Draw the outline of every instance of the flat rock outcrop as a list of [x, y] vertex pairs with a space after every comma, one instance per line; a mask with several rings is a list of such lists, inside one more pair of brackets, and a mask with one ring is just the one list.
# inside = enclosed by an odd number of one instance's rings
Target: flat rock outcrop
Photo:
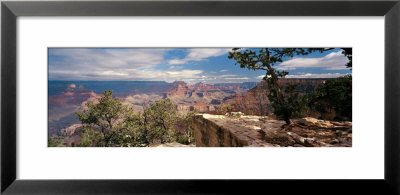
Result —
[[238, 112], [236, 113], [230, 113], [223, 115], [199, 114], [195, 116], [192, 124], [194, 129], [196, 146], [199, 147], [352, 147], [352, 122], [339, 122], [319, 120], [314, 118], [309, 117], [305, 118], [292, 120], [291, 125], [285, 125], [285, 121], [273, 120], [263, 116], [248, 116]]
[[[200, 114], [195, 116], [192, 125], [194, 129], [194, 132], [196, 147], [231, 147], [254, 146], [262, 147], [267, 146], [275, 146], [262, 139], [260, 133], [258, 132], [261, 128], [255, 125], [266, 118], [262, 117], [256, 116], [243, 116], [239, 117], [233, 116], [216, 115], [206, 114]], [[275, 126], [279, 126], [283, 125], [278, 121], [275, 121], [270, 124], [272, 125], [276, 122]]]

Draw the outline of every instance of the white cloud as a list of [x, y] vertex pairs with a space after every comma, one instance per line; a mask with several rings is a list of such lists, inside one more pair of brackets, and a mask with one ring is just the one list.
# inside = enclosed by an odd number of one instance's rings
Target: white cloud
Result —
[[198, 83], [198, 82], [209, 83], [235, 83], [248, 81], [250, 78], [245, 75], [230, 74], [220, 75], [210, 75], [204, 74], [206, 75], [201, 75], [199, 78], [199, 75], [196, 75], [196, 77], [182, 79], [182, 80], [191, 84]]
[[333, 52], [323, 57], [319, 58], [301, 58], [297, 57], [283, 62], [277, 66], [279, 68], [277, 69], [286, 70], [294, 70], [298, 68], [323, 68], [326, 70], [342, 70], [346, 69], [346, 68], [345, 64], [349, 61], [348, 60], [342, 53], [341, 55], [341, 51], [337, 51], [339, 52]]
[[132, 73], [136, 73], [140, 70], [145, 69], [150, 69], [164, 63], [164, 55], [167, 50], [163, 49], [94, 49], [66, 48], [61, 49], [57, 48], [58, 49], [49, 49], [49, 80], [69, 80], [73, 79], [82, 80], [118, 80], [130, 77]]
[[169, 60], [168, 64], [183, 64], [187, 63], [191, 61], [201, 61], [207, 58], [211, 57], [215, 57], [227, 54], [230, 49], [226, 48], [222, 49], [212, 48], [213, 49], [203, 48], [196, 48], [192, 49], [189, 49], [189, 52], [184, 58], [180, 59], [175, 59]]
[[160, 70], [142, 70], [134, 72], [131, 72], [127, 78], [126, 76], [126, 80], [157, 80], [170, 82], [180, 80], [193, 79], [197, 79], [201, 78], [203, 71], [201, 70], [190, 70], [187, 69], [183, 70], [166, 71]]
[[246, 77], [234, 77], [230, 78], [224, 78], [227, 80], [247, 80], [250, 78]]
[[331, 73], [319, 74], [305, 73], [307, 74], [293, 75], [287, 75], [286, 78], [335, 78], [347, 75], [349, 74], [334, 73]]
[[160, 80], [171, 82], [176, 80], [195, 79], [201, 78], [202, 70], [183, 69], [183, 66], [170, 66], [168, 70], [160, 70], [156, 68], [165, 64], [164, 55], [167, 50], [163, 49], [75, 49], [50, 49], [49, 54], [50, 58], [49, 62], [49, 79], [52, 80], [110, 80]]
[[[163, 49], [87, 49], [73, 48], [73, 49], [64, 48], [62, 49], [49, 49], [49, 80], [91, 80], [95, 81], [120, 80], [152, 80], [172, 82], [178, 80], [196, 82], [205, 81], [224, 82], [227, 80], [234, 80], [245, 79], [244, 76], [232, 74], [220, 75], [212, 75], [204, 74], [204, 70], [194, 69], [189, 69], [179, 65], [168, 65], [169, 61], [164, 58], [168, 50]], [[189, 49], [189, 53], [184, 60], [202, 60], [208, 57], [222, 55], [227, 53], [228, 49]], [[163, 65], [166, 67], [160, 69]]]
[[221, 69], [223, 70], [220, 70], [220, 72], [227, 72], [229, 70], [225, 69]]
[[180, 66], [170, 66], [169, 68], [170, 70], [177, 69], [182, 69], [184, 67]]
[[225, 75], [217, 75], [217, 77], [221, 78], [232, 77], [236, 77], [240, 75], [234, 74], [227, 74]]
[[108, 71], [103, 71], [101, 72], [96, 72], [93, 74], [97, 74], [103, 76], [127, 76], [129, 75], [125, 72]]
[[[348, 75], [349, 74], [335, 73], [321, 73], [316, 74], [310, 73], [299, 73], [301, 74], [292, 75], [288, 75], [284, 78], [335, 78]], [[266, 75], [261, 75], [254, 78], [260, 79], [263, 79], [265, 76]]]
[[68, 49], [50, 49], [49, 54], [50, 56], [61, 57], [64, 59], [57, 62], [62, 64], [54, 64], [54, 66], [62, 65], [79, 66], [83, 66], [100, 67], [108, 68], [119, 67], [131, 67], [135, 65], [141, 65], [141, 67], [152, 67], [159, 64], [163, 62], [163, 57], [166, 50], [162, 49], [82, 49], [74, 48]]

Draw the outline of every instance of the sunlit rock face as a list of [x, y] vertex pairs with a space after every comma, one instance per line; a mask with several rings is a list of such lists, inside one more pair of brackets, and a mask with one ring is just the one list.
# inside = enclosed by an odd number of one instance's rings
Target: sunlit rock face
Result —
[[337, 122], [320, 120], [310, 117], [292, 120], [291, 125], [285, 125], [285, 121], [273, 120], [267, 117], [246, 115], [239, 112], [235, 113], [230, 113], [223, 115], [199, 114], [195, 116], [192, 124], [195, 132], [195, 142], [197, 147], [352, 147], [352, 122]]
[[196, 110], [200, 112], [206, 112], [215, 111], [220, 103], [226, 98], [235, 94], [243, 94], [247, 92], [251, 87], [256, 85], [258, 83], [238, 83], [216, 84], [211, 84], [199, 83], [192, 85], [190, 85], [182, 81], [175, 81], [167, 90], [162, 96], [164, 98], [169, 98], [175, 104], [178, 111], [182, 113]]
[[263, 147], [267, 146], [270, 147], [275, 146], [261, 139], [261, 135], [256, 131], [261, 128], [258, 127], [259, 121], [265, 119], [265, 117], [255, 116], [238, 116], [240, 117], [232, 116], [217, 115], [205, 114], [201, 114], [195, 116], [192, 124], [195, 131], [195, 141], [197, 147], [237, 147], [248, 146]]
[[171, 85], [173, 86], [170, 86], [165, 94], [166, 94], [166, 96], [185, 95], [187, 95], [188, 94], [190, 90], [188, 85], [185, 82], [181, 81], [176, 81]]

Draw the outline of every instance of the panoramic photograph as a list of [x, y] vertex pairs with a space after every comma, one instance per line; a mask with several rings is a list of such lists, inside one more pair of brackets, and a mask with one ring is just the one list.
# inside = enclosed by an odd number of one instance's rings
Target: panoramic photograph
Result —
[[48, 48], [48, 147], [352, 147], [352, 48], [327, 48]]

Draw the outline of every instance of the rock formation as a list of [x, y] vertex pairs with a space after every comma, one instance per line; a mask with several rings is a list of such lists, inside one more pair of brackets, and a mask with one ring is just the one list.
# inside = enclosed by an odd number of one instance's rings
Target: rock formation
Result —
[[64, 146], [71, 146], [73, 142], [76, 145], [80, 143], [82, 139], [81, 134], [83, 130], [83, 128], [82, 124], [74, 124], [72, 125], [60, 130], [60, 134], [63, 139], [61, 144]]
[[193, 85], [189, 85], [182, 81], [175, 81], [162, 96], [165, 98], [169, 98], [176, 105], [178, 112], [186, 112], [196, 110], [200, 112], [207, 112], [216, 110], [216, 106], [220, 104], [224, 99], [234, 94], [242, 94], [247, 92], [251, 87], [256, 85], [256, 83], [238, 83], [216, 84], [212, 84], [198, 83]]
[[199, 147], [239, 147], [243, 146], [256, 147], [343, 147], [352, 147], [352, 122], [336, 122], [319, 120], [314, 118], [306, 118], [293, 120], [291, 124], [286, 126], [284, 121], [274, 120], [260, 116], [250, 116], [239, 113], [223, 115], [199, 114], [195, 116], [192, 124], [194, 129], [196, 146]]
[[185, 82], [181, 81], [176, 81], [172, 84], [173, 85], [169, 87], [167, 91], [164, 95], [164, 97], [171, 96], [182, 95], [186, 95], [188, 94], [190, 90], [188, 85]]
[[[272, 113], [272, 108], [270, 105], [267, 94], [268, 90], [267, 83], [264, 81], [258, 84], [253, 88], [249, 90], [246, 94], [237, 94], [224, 98], [223, 103], [233, 105], [236, 111], [241, 111], [251, 115], [267, 115]], [[298, 85], [298, 90], [304, 93], [309, 93], [315, 90], [319, 86], [323, 84], [327, 79], [281, 79], [277, 82], [281, 85], [290, 84], [294, 84]]]

